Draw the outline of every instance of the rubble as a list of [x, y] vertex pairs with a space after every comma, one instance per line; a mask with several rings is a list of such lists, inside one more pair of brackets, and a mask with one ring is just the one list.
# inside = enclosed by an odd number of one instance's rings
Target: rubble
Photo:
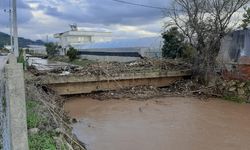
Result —
[[[59, 74], [64, 75], [75, 74], [83, 76], [101, 76], [99, 75], [108, 76], [119, 76], [119, 74], [126, 73], [135, 73], [139, 72], [140, 73], [146, 72], [161, 71], [159, 70], [173, 71], [186, 70], [191, 68], [191, 65], [187, 63], [180, 60], [156, 60], [146, 59], [142, 59], [137, 61], [127, 63], [115, 62], [98, 62], [90, 64], [87, 65], [83, 67], [81, 66], [70, 65], [66, 67], [58, 67], [55, 69], [48, 71], [47, 70], [47, 74]], [[34, 72], [38, 75], [44, 75], [44, 72], [39, 74], [39, 72], [32, 71]]]
[[129, 88], [125, 88], [120, 90], [112, 91], [107, 91], [88, 94], [85, 96], [91, 97], [95, 99], [101, 100], [112, 99], [125, 99], [123, 98], [134, 100], [147, 100], [152, 98], [170, 96], [192, 96], [207, 97], [216, 96], [214, 93], [214, 88], [212, 87], [207, 87], [203, 86], [192, 80], [180, 80], [167, 87], [159, 88], [158, 88], [151, 86], [140, 86]]
[[217, 93], [221, 94], [222, 96], [223, 97], [230, 100], [241, 102], [250, 102], [250, 83], [249, 81], [233, 80], [222, 80], [221, 78], [221, 80], [217, 82]]
[[[221, 78], [216, 78], [212, 84], [208, 86], [203, 85], [198, 83], [193, 80], [182, 80], [176, 82], [170, 86], [162, 88], [158, 88], [150, 86], [142, 86], [130, 88], [127, 88], [115, 91], [110, 91], [95, 93], [89, 95], [99, 100], [111, 98], [114, 99], [126, 98], [142, 100], [145, 99], [149, 99], [153, 97], [168, 96], [202, 96], [209, 97], [214, 96], [223, 98], [228, 97], [238, 97], [244, 101], [248, 101], [250, 98], [250, 85], [247, 81], [229, 80], [224, 80]], [[164, 60], [166, 59], [158, 60], [147, 59], [143, 59], [136, 61], [127, 63], [113, 62], [98, 62], [89, 64], [83, 67], [77, 66], [71, 66], [58, 68], [50, 71], [46, 73], [39, 73], [33, 68], [30, 70], [39, 76], [46, 74], [51, 74], [62, 75], [66, 76], [71, 74], [83, 76], [100, 76], [115, 77], [120, 75], [123, 73], [142, 73], [158, 71], [159, 72], [164, 71], [177, 71], [191, 69], [191, 65], [187, 63], [180, 60]]]

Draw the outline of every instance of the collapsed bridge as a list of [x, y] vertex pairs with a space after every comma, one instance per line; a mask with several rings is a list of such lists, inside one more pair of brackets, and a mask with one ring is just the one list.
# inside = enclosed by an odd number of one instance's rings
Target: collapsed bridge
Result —
[[123, 73], [116, 76], [101, 75], [97, 76], [89, 76], [73, 75], [75, 74], [62, 76], [58, 75], [51, 75], [45, 77], [47, 78], [42, 79], [42, 83], [47, 85], [56, 92], [60, 95], [68, 95], [83, 94], [100, 91], [104, 91], [121, 89], [130, 87], [141, 86], [165, 87], [183, 78], [191, 76], [191, 70], [187, 70], [175, 71], [167, 71], [147, 72]]

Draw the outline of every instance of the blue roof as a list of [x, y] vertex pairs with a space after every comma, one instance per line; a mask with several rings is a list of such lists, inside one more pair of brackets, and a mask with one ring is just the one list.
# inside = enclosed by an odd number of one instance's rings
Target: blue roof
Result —
[[115, 40], [108, 42], [92, 43], [83, 45], [79, 45], [75, 46], [77, 48], [81, 50], [88, 49], [109, 49], [126, 48], [161, 48], [162, 44], [162, 38], [160, 37], [146, 37], [148, 38], [130, 39], [123, 39]]

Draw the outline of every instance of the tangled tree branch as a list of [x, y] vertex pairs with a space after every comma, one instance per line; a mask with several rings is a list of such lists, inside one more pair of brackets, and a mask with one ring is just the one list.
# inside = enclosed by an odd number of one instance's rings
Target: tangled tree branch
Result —
[[233, 28], [231, 23], [233, 15], [240, 9], [247, 4], [250, 0], [176, 0], [173, 4], [173, 8], [175, 8], [170, 10], [172, 11], [167, 12], [167, 16], [171, 18], [172, 21], [171, 24], [178, 27], [181, 32], [186, 36], [187, 42], [197, 50], [199, 59], [197, 62], [198, 66], [197, 68], [205, 70], [205, 72], [210, 72], [214, 70], [215, 64], [215, 59], [219, 52], [221, 44], [221, 39]]

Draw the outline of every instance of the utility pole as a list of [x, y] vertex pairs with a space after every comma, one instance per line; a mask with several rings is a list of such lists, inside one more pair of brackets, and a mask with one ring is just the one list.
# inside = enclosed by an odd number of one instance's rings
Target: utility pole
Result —
[[13, 44], [13, 31], [12, 18], [13, 18], [12, 15], [13, 17], [12, 12], [12, 4], [11, 0], [9, 0], [9, 8], [4, 10], [4, 12], [8, 13], [9, 17], [9, 22], [10, 36], [10, 52], [14, 53]]
[[14, 47], [14, 53], [17, 58], [19, 56], [18, 41], [18, 36], [17, 21], [17, 13], [16, 0], [12, 0], [12, 25], [13, 31]]
[[[12, 11], [10, 6], [10, 9], [9, 9], [9, 24], [10, 24], [10, 46], [11, 46], [11, 52], [14, 52], [14, 49], [13, 49], [13, 28], [12, 28]], [[11, 6], [11, 5], [10, 5]]]

